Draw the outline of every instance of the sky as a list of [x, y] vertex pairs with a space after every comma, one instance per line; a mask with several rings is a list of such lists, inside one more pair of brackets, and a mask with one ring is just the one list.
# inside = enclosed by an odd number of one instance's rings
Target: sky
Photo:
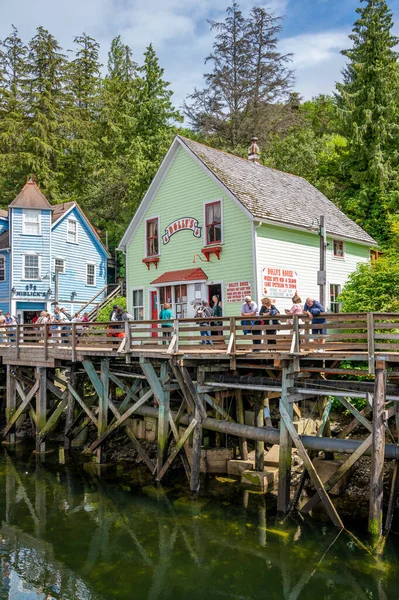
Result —
[[[207, 69], [203, 63], [212, 48], [213, 34], [209, 29], [208, 20], [223, 20], [229, 0], [34, 0], [0, 0], [0, 39], [6, 37], [11, 30], [12, 24], [18, 28], [21, 37], [27, 42], [35, 33], [36, 26], [42, 25], [53, 34], [65, 50], [73, 47], [73, 38], [84, 32], [95, 38], [101, 45], [101, 61], [105, 68], [110, 42], [119, 33], [123, 41], [132, 48], [135, 60], [140, 63], [146, 46], [152, 42], [174, 94], [173, 101], [178, 108], [195, 87], [201, 88], [203, 84], [203, 74]], [[295, 89], [305, 100], [321, 93], [331, 93], [334, 89], [345, 60], [339, 51], [349, 47], [348, 35], [356, 16], [355, 10], [359, 2], [354, 0], [241, 0], [239, 4], [244, 13], [254, 6], [262, 6], [283, 17], [283, 29], [278, 47], [282, 53], [294, 53], [292, 67], [296, 73]], [[399, 0], [391, 0], [390, 5], [395, 18], [399, 16]], [[399, 30], [395, 23], [394, 31], [398, 34]]]

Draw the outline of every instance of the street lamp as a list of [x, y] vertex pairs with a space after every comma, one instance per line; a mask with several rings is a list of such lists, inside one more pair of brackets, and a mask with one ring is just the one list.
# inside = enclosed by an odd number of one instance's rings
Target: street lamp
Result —
[[314, 218], [312, 222], [311, 229], [318, 230], [319, 240], [319, 269], [317, 273], [317, 284], [319, 287], [319, 301], [325, 308], [326, 304], [326, 285], [327, 281], [326, 260], [326, 253], [328, 245], [327, 238], [325, 218], [323, 214], [318, 218]]

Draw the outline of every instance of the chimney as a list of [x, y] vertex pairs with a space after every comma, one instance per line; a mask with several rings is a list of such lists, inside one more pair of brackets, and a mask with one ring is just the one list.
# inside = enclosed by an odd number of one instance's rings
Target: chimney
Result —
[[259, 155], [259, 147], [257, 143], [258, 139], [257, 137], [253, 137], [251, 140], [251, 144], [248, 150], [248, 160], [254, 163], [260, 164]]

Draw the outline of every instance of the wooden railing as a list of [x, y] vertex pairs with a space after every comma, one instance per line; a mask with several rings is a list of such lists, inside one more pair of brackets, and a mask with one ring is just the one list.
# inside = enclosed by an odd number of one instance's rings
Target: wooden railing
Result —
[[229, 355], [250, 352], [273, 352], [297, 354], [304, 352], [345, 352], [352, 355], [357, 353], [364, 354], [369, 361], [373, 360], [376, 353], [399, 353], [399, 315], [392, 313], [364, 313], [350, 314], [324, 314], [325, 323], [313, 323], [307, 318], [299, 316], [279, 315], [273, 319], [247, 321], [240, 317], [225, 317], [163, 321], [152, 320], [131, 322], [93, 323], [66, 323], [62, 325], [49, 324], [45, 325], [29, 324], [0, 327], [0, 348], [17, 348], [17, 356], [23, 348], [43, 347], [46, 357], [52, 347], [72, 349], [73, 353], [82, 350], [106, 350], [123, 353], [151, 350], [161, 351], [168, 354], [217, 351]]

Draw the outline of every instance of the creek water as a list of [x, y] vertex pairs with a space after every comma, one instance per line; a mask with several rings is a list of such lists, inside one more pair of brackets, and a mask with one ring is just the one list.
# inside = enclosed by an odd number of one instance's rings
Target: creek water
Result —
[[16, 450], [0, 449], [0, 556], [1, 562], [0, 599], [19, 600], [156, 600], [271, 599], [368, 599], [389, 600], [398, 598], [397, 569], [398, 537], [391, 535], [382, 555], [376, 557], [367, 550], [367, 538], [357, 531], [356, 538], [345, 531], [340, 533], [328, 524], [311, 520], [290, 520], [280, 524], [275, 517], [275, 497], [246, 491], [225, 476], [208, 479], [198, 500], [192, 502], [187, 491], [187, 483], [180, 478], [158, 491], [151, 483], [151, 479], [136, 468], [132, 469], [100, 468], [92, 464], [81, 464], [78, 458], [60, 466], [56, 452], [46, 455], [44, 460], [18, 444]]

